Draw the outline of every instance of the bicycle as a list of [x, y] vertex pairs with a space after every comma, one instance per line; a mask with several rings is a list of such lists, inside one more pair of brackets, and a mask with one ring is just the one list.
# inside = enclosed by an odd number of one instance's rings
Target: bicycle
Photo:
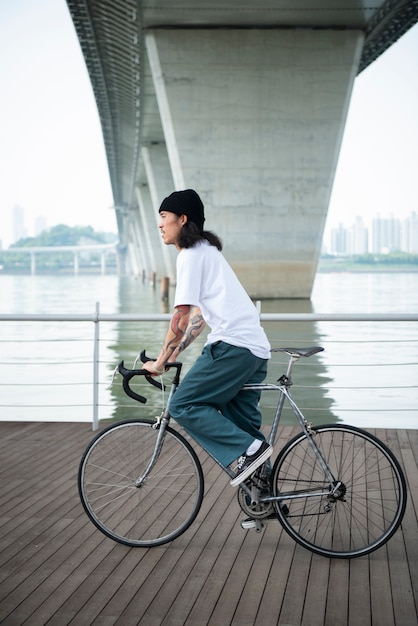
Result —
[[[278, 401], [268, 440], [274, 446], [284, 404], [287, 399], [301, 428], [300, 432], [283, 446], [272, 467], [268, 461], [238, 487], [238, 503], [247, 517], [241, 524], [243, 528], [253, 527], [259, 533], [271, 519], [277, 520], [294, 540], [312, 552], [328, 557], [353, 558], [368, 554], [384, 545], [398, 529], [404, 515], [407, 496], [405, 477], [398, 461], [386, 445], [373, 435], [357, 427], [337, 424], [313, 426], [306, 420], [290, 393], [293, 366], [302, 357], [309, 357], [322, 351], [323, 347], [279, 348], [272, 351], [286, 353], [289, 357], [286, 373], [276, 383], [248, 384], [243, 388], [278, 392]], [[203, 500], [204, 480], [201, 464], [193, 448], [183, 435], [170, 425], [169, 406], [171, 398], [180, 382], [182, 363], [167, 363], [166, 370], [175, 369], [166, 407], [157, 419], [131, 419], [108, 426], [89, 443], [81, 459], [78, 478], [79, 494], [86, 513], [99, 530], [115, 541], [132, 547], [153, 547], [172, 541], [185, 532], [196, 518]], [[130, 383], [135, 376], [147, 376], [147, 381], [163, 390], [163, 386], [143, 369], [125, 369], [123, 360], [117, 368], [123, 378], [123, 388], [130, 397], [142, 403], [147, 400], [131, 388]], [[231, 478], [235, 473], [214, 459]], [[149, 360], [143, 351], [141, 358], [143, 362]]]

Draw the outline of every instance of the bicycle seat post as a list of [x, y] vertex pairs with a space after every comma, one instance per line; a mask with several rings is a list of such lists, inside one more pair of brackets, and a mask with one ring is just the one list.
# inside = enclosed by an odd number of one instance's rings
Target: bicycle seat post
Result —
[[289, 354], [289, 361], [287, 367], [286, 376], [290, 384], [292, 381], [291, 376], [293, 368], [295, 363], [299, 360], [300, 356], [299, 354], [298, 354], [293, 353]]

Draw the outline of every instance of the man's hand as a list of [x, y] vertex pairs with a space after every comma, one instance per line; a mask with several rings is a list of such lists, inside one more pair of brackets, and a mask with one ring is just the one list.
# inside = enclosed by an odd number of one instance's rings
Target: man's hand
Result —
[[165, 370], [165, 366], [160, 369], [156, 366], [156, 361], [148, 361], [142, 364], [142, 369], [146, 370], [151, 374], [149, 375], [155, 376], [162, 375]]

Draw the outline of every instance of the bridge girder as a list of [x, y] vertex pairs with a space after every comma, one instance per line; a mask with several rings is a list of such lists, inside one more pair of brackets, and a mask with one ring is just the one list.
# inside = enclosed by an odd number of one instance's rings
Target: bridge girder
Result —
[[137, 0], [67, 0], [67, 2], [89, 73], [100, 117], [121, 243], [128, 245], [131, 211], [137, 211], [138, 188], [147, 185], [146, 162], [144, 158], [147, 147], [163, 146], [165, 139], [150, 70], [145, 50], [145, 33], [151, 29], [251, 29], [279, 29], [354, 30], [364, 32], [364, 42], [358, 72], [363, 70], [418, 21], [418, 0], [374, 0], [370, 2], [354, 0], [335, 0], [332, 7], [324, 8], [316, 0], [302, 0], [296, 5], [285, 0], [265, 0], [261, 3], [250, 0], [212, 0], [205, 3], [185, 3], [179, 0], [166, 0], [163, 5]]

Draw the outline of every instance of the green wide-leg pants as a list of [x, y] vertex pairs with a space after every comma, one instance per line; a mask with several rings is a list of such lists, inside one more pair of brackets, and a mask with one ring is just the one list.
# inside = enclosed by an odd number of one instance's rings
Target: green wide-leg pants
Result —
[[248, 349], [234, 346], [221, 341], [205, 346], [201, 354], [184, 378], [170, 402], [169, 410], [170, 414], [198, 443], [218, 460], [222, 465], [227, 466], [244, 453], [254, 439], [265, 439], [260, 430], [262, 417], [259, 408], [260, 392], [256, 390], [241, 391], [242, 386], [246, 383], [261, 383], [265, 379], [267, 371], [267, 360], [256, 357]]

